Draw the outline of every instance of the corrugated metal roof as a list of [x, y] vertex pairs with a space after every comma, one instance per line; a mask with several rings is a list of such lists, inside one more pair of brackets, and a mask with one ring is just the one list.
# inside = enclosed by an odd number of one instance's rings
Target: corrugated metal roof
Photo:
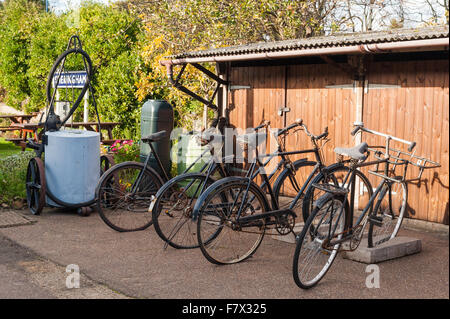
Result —
[[445, 38], [449, 38], [449, 25], [441, 26], [411, 29], [395, 29], [387, 31], [368, 32], [362, 33], [338, 34], [302, 39], [268, 42], [262, 42], [243, 45], [226, 47], [197, 51], [183, 53], [171, 56], [170, 59], [197, 58], [202, 57], [229, 56], [247, 54], [306, 49], [333, 47], [343, 47], [353, 45], [357, 45], [418, 40]]

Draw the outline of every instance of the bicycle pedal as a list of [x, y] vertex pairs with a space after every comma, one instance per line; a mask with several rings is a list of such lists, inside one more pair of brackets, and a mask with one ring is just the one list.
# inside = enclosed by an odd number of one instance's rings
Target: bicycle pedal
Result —
[[376, 216], [373, 216], [369, 217], [369, 223], [371, 223], [373, 225], [380, 227], [382, 226], [383, 218], [381, 217]]

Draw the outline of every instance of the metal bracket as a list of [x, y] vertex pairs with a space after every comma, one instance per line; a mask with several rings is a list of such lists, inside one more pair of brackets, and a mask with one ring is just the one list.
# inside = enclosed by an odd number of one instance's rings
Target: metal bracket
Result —
[[216, 111], [219, 109], [213, 102], [218, 92], [221, 85], [227, 85], [228, 81], [223, 80], [218, 76], [202, 66], [197, 63], [191, 63], [191, 65], [197, 69], [202, 72], [211, 79], [217, 82], [217, 85], [210, 99], [208, 100], [200, 96], [189, 89], [180, 83], [181, 77], [186, 68], [187, 64], [184, 64], [181, 69], [176, 78], [177, 79], [173, 79], [173, 73], [171, 64], [167, 64], [166, 67], [168, 67], [168, 77], [171, 84], [176, 88], [184, 93], [188, 94], [188, 95], [204, 104], [208, 107]]
[[251, 89], [251, 86], [241, 85], [230, 85], [229, 88], [229, 90], [234, 90], [247, 89]]
[[383, 84], [372, 84], [368, 83], [368, 80], [365, 80], [364, 91], [364, 93], [368, 93], [368, 90], [371, 89], [382, 89], [397, 88], [401, 88], [401, 85]]
[[288, 107], [280, 107], [278, 110], [278, 114], [279, 116], [283, 116], [283, 112], [284, 113], [290, 112], [290, 108]]
[[[397, 88], [401, 88], [401, 86], [399, 85], [385, 84], [374, 84], [368, 83], [368, 80], [365, 80], [364, 91], [364, 93], [368, 93], [369, 88], [370, 89], [382, 89]], [[324, 87], [326, 88], [334, 88], [349, 89], [353, 89], [354, 92], [356, 92], [356, 81], [352, 82], [354, 83], [349, 84], [333, 85], [328, 85]]]

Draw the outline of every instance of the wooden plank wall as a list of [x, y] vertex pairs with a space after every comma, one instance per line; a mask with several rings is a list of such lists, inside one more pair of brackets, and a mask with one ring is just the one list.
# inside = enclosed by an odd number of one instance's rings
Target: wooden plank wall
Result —
[[[371, 64], [368, 71], [368, 83], [397, 85], [401, 88], [377, 89], [370, 89], [365, 96], [363, 119], [366, 126], [375, 130], [393, 135], [411, 141], [416, 141], [415, 154], [439, 162], [443, 166], [439, 169], [427, 170], [423, 173], [422, 184], [409, 183], [408, 187], [409, 217], [441, 223], [448, 223], [449, 187], [449, 75], [449, 62], [445, 60], [428, 61], [380, 62]], [[367, 140], [371, 144], [379, 144], [383, 140], [364, 135], [362, 140]], [[408, 177], [412, 178], [417, 176], [419, 170], [411, 165], [408, 169]], [[394, 147], [405, 149], [404, 145], [397, 143], [393, 143]], [[378, 181], [371, 177], [372, 184]]]
[[[243, 132], [248, 128], [257, 126], [265, 120], [270, 120], [272, 127], [283, 127], [283, 119], [277, 115], [277, 108], [284, 105], [285, 95], [285, 79], [284, 74], [285, 70], [285, 66], [273, 66], [269, 67], [253, 67], [233, 68], [231, 74], [231, 79], [232, 85], [248, 86], [252, 89], [242, 89], [232, 90], [229, 96], [229, 111], [230, 123], [235, 127]], [[267, 144], [266, 153], [271, 147]], [[268, 170], [273, 169], [271, 165]], [[258, 178], [257, 182], [261, 181]]]
[[[409, 217], [448, 224], [449, 180], [449, 150], [448, 127], [449, 97], [448, 61], [439, 60], [435, 61], [379, 62], [370, 65], [367, 77], [370, 84], [397, 84], [402, 88], [382, 89], [372, 89], [365, 93], [363, 119], [366, 127], [417, 142], [416, 154], [439, 162], [443, 165], [440, 169], [423, 173], [424, 181], [421, 185], [409, 185]], [[300, 116], [313, 134], [320, 134], [328, 125], [331, 141], [323, 148], [327, 165], [335, 162], [334, 146], [350, 147], [355, 145], [350, 133], [355, 117], [355, 95], [352, 89], [325, 88], [329, 85], [352, 84], [351, 78], [327, 64], [318, 65], [304, 65], [232, 68], [231, 79], [232, 85], [250, 85], [251, 89], [232, 90], [229, 97], [230, 105], [230, 121], [237, 127], [243, 128], [256, 126], [263, 120], [271, 120], [273, 127], [283, 128], [283, 118], [277, 115], [277, 109], [285, 104], [292, 109], [286, 116], [286, 123], [290, 124]], [[300, 132], [287, 138], [287, 150], [311, 148], [311, 141]], [[378, 143], [372, 138], [367, 138], [369, 144]], [[371, 177], [371, 181], [374, 186], [380, 181]], [[410, 169], [410, 176], [417, 172]], [[287, 71], [287, 82], [285, 77]]]
[[[326, 163], [330, 164], [334, 163], [336, 157], [333, 151], [335, 145], [347, 146], [353, 144], [350, 134], [354, 120], [355, 110], [355, 98], [351, 89], [346, 89], [326, 88], [326, 86], [335, 85], [351, 84], [352, 80], [347, 76], [341, 72], [336, 72], [336, 69], [326, 64], [318, 65], [299, 65], [290, 67], [288, 73], [287, 105], [292, 109], [287, 115], [287, 124], [294, 122], [298, 118], [302, 118], [309, 131], [316, 135], [321, 134], [327, 126], [331, 140], [323, 149]], [[312, 148], [312, 144], [309, 138], [302, 131], [289, 136], [287, 140], [287, 148], [294, 148], [298, 146], [304, 148]], [[314, 161], [314, 155], [308, 157]]]
[[230, 113], [230, 123], [238, 128], [246, 129], [248, 127], [253, 127], [258, 125], [264, 120], [270, 120], [273, 127], [283, 127], [282, 117], [277, 116], [277, 109], [284, 104], [285, 84], [284, 74], [285, 70], [285, 66], [273, 66], [271, 67], [249, 67], [233, 68], [231, 74], [231, 81], [233, 85], [251, 86], [251, 89], [240, 89], [231, 91], [229, 98], [230, 103], [229, 107]]

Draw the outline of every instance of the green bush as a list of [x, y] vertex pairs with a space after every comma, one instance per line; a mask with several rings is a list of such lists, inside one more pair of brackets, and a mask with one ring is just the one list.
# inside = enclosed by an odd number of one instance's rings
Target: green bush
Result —
[[25, 105], [24, 111], [30, 112], [39, 110], [46, 106], [46, 96], [45, 92], [47, 79], [51, 68], [58, 55], [62, 53], [65, 49], [70, 35], [70, 31], [65, 22], [65, 20], [52, 14], [42, 14], [36, 27], [34, 35], [31, 39], [28, 49], [29, 53], [28, 66], [26, 75], [30, 94], [29, 95], [30, 99], [29, 103]]
[[[0, 9], [0, 87], [4, 87], [7, 93], [5, 99], [7, 104], [27, 112], [41, 110], [46, 104], [45, 86], [49, 72], [57, 56], [63, 52], [71, 35], [77, 34], [80, 38], [84, 49], [91, 57], [94, 69], [94, 77], [92, 81], [99, 110], [101, 121], [117, 121], [122, 124], [114, 129], [114, 137], [134, 139], [139, 136], [140, 116], [140, 105], [135, 94], [139, 77], [149, 71], [144, 65], [139, 53], [144, 31], [141, 21], [117, 6], [86, 2], [78, 9], [59, 15], [45, 13], [40, 3], [23, 0], [8, 0]], [[95, 119], [95, 113], [91, 106], [90, 111], [90, 119]], [[82, 112], [81, 108], [75, 113], [75, 118], [80, 118]]]
[[5, 203], [9, 205], [17, 198], [26, 199], [26, 191], [25, 187], [26, 173], [29, 160], [35, 156], [34, 152], [30, 151], [25, 151], [17, 154], [8, 156], [0, 159], [0, 203]]
[[116, 164], [127, 161], [139, 161], [140, 149], [139, 142], [133, 142], [133, 140], [124, 140], [122, 141], [116, 141], [111, 145], [110, 149], [110, 153], [112, 153], [114, 157], [114, 160]]
[[133, 84], [137, 82], [142, 66], [139, 55], [135, 52], [124, 52], [106, 66], [99, 69], [96, 75], [97, 80], [95, 85], [98, 108], [102, 121], [121, 122], [119, 126], [115, 127], [113, 132], [114, 136], [130, 139], [134, 139], [140, 135], [140, 123], [141, 105], [135, 95], [136, 88]]

